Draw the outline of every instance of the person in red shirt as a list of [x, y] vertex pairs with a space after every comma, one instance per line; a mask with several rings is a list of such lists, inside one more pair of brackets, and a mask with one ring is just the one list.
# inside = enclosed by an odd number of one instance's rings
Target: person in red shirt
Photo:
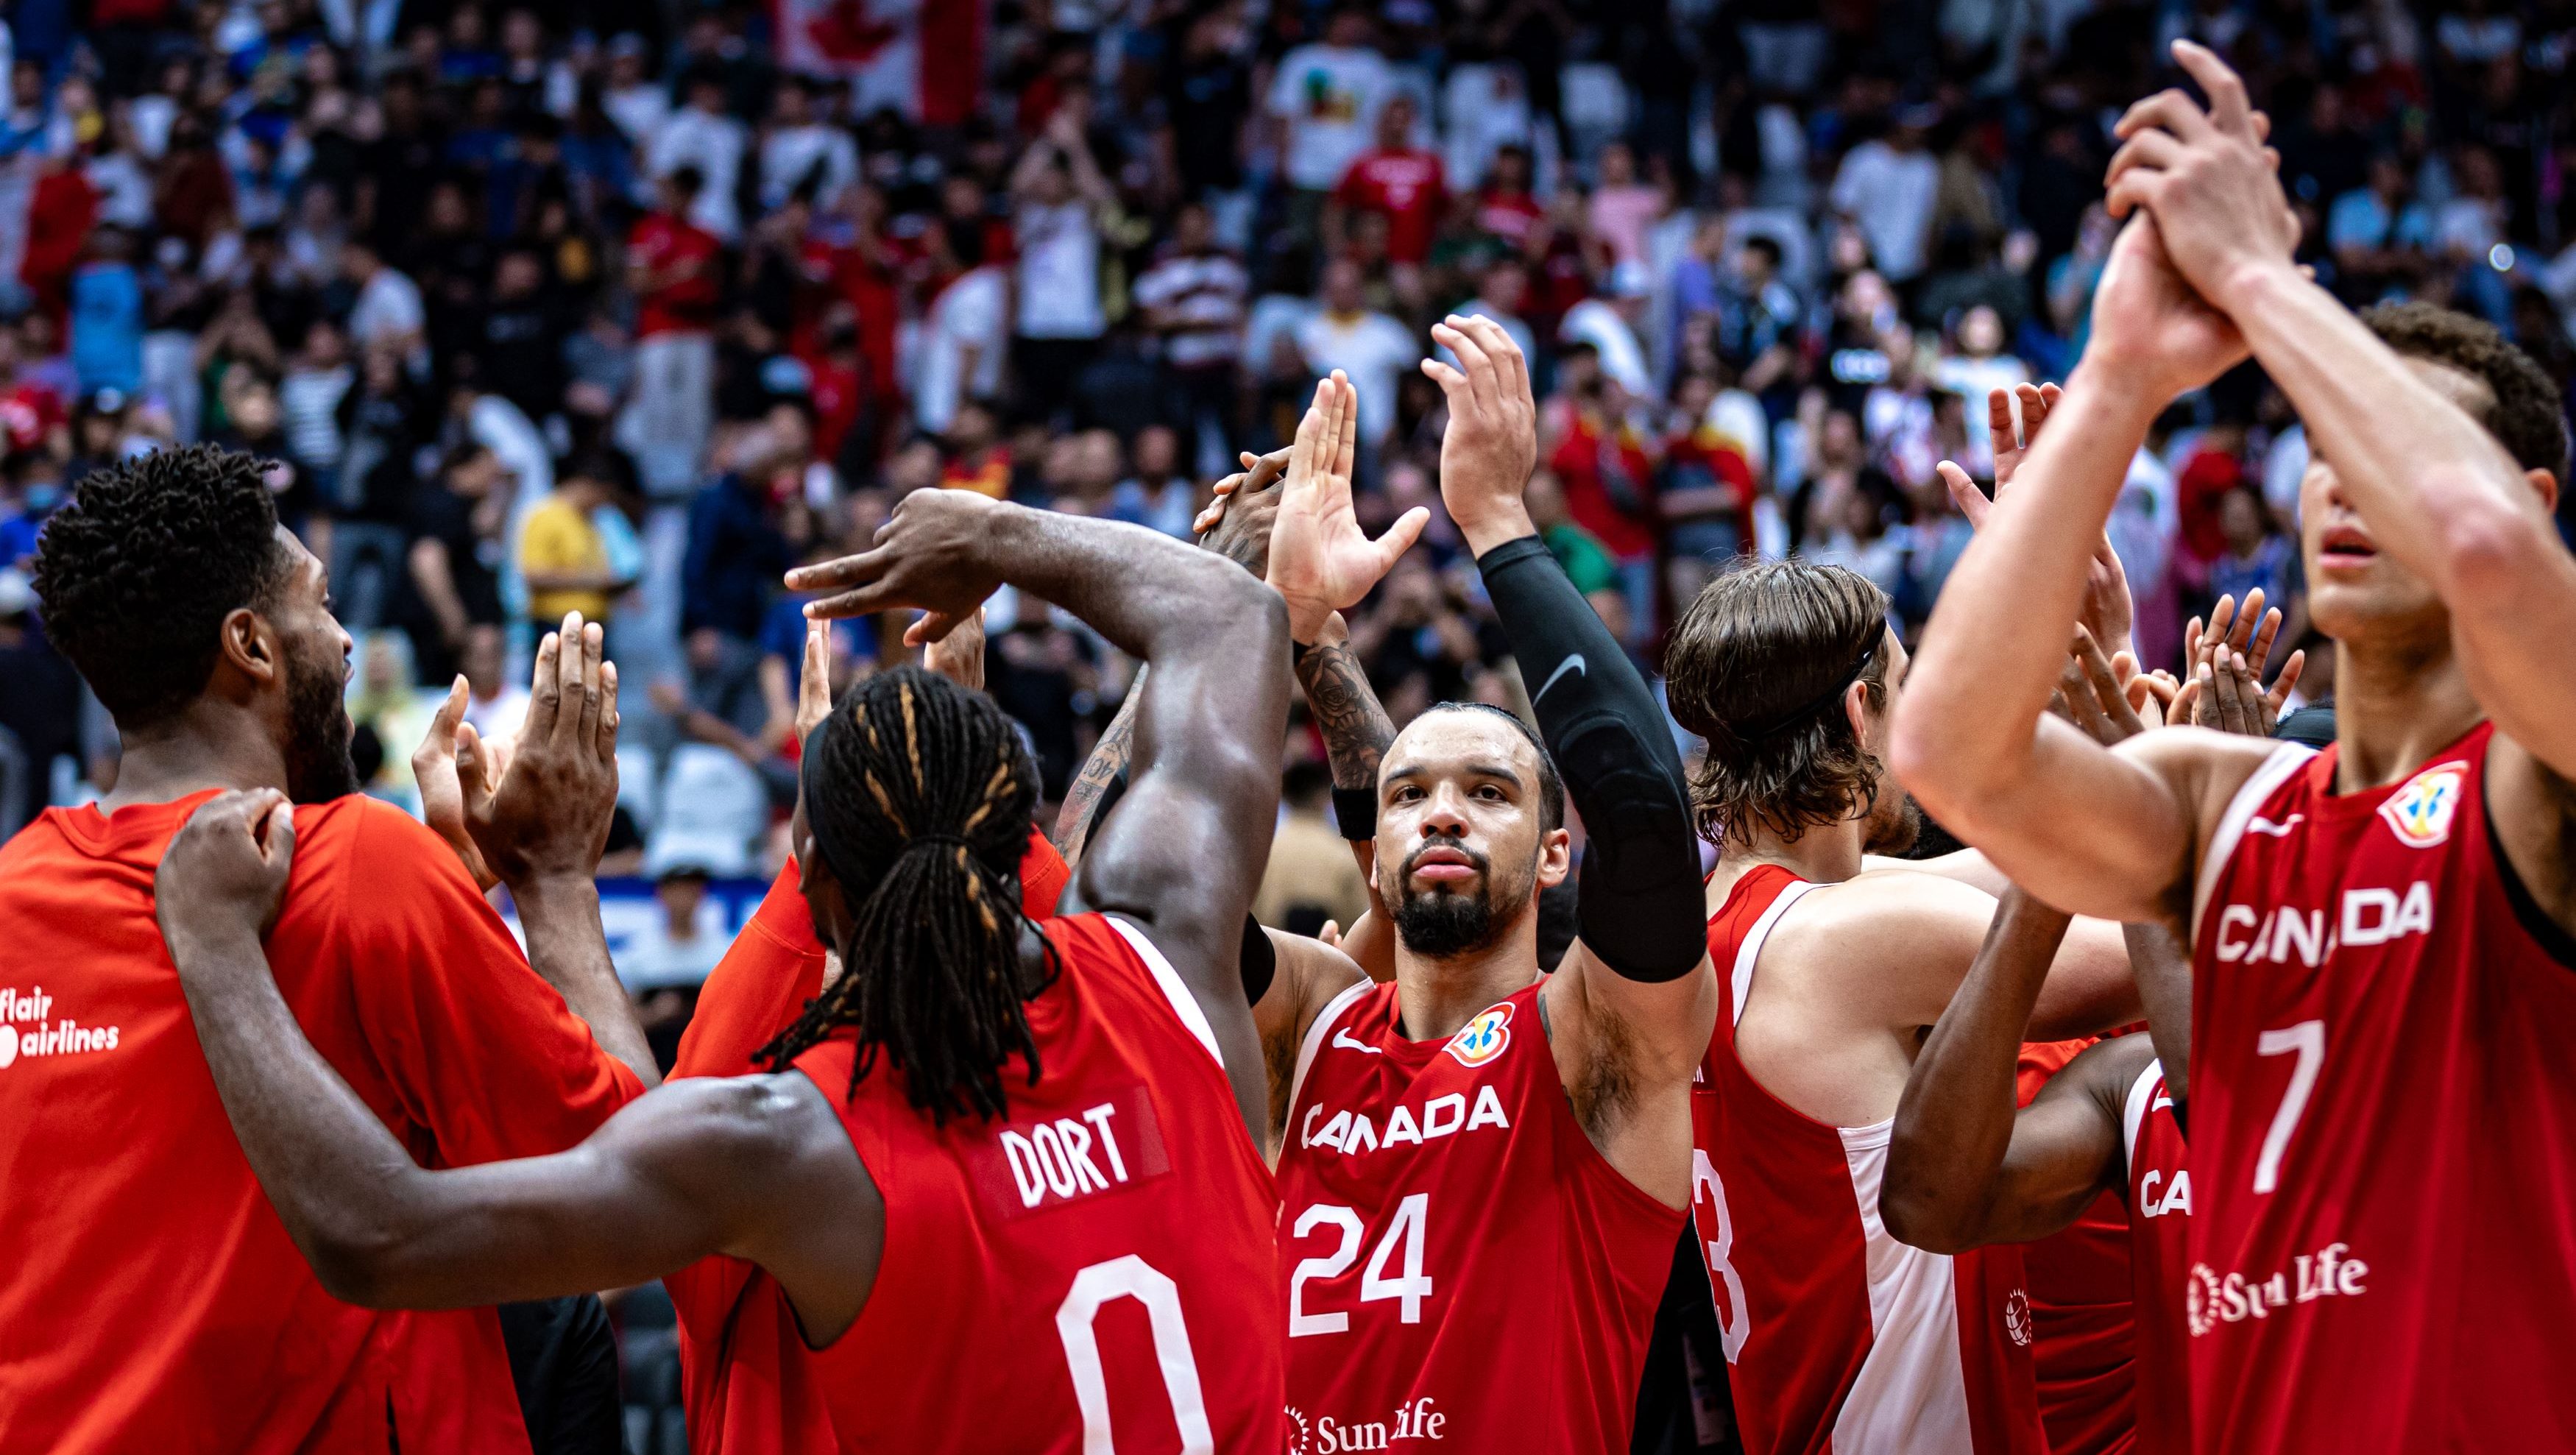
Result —
[[1398, 94], [1381, 107], [1376, 127], [1376, 148], [1353, 161], [1332, 198], [1324, 219], [1326, 240], [1337, 252], [1343, 247], [1350, 213], [1377, 214], [1387, 219], [1386, 258], [1393, 264], [1417, 266], [1427, 260], [1446, 205], [1445, 178], [1438, 153], [1411, 144], [1417, 106], [1409, 96]]
[[[653, 1079], [652, 1063], [608, 960], [590, 877], [614, 802], [614, 670], [601, 663], [596, 627], [573, 626], [542, 648], [530, 720], [495, 794], [479, 788], [489, 750], [465, 731], [466, 771], [447, 750], [464, 702], [460, 683], [414, 765], [456, 844], [356, 790], [341, 692], [351, 642], [329, 611], [323, 566], [277, 525], [258, 460], [203, 447], [163, 452], [90, 475], [50, 520], [32, 571], [48, 632], [118, 722], [124, 753], [111, 793], [96, 805], [48, 810], [0, 851], [0, 1120], [10, 1129], [0, 1235], [15, 1264], [0, 1296], [0, 1449], [59, 1452], [453, 1449], [526, 1451], [529, 1441], [493, 1310], [384, 1314], [332, 1298], [297, 1253], [230, 1133], [154, 920], [154, 869], [174, 831], [220, 789], [280, 790], [302, 804], [305, 845], [268, 943], [279, 984], [321, 1055], [375, 1124], [422, 1162], [445, 1167], [561, 1149], [580, 1140]], [[488, 903], [457, 849], [512, 888], [538, 973]]]
[[1533, 232], [1546, 213], [1532, 194], [1533, 164], [1528, 150], [1516, 144], [1506, 144], [1496, 151], [1486, 183], [1474, 194], [1473, 219], [1475, 230], [1489, 236], [1514, 253], [1524, 250]]
[[314, 1055], [263, 963], [258, 929], [294, 859], [292, 820], [272, 798], [237, 796], [200, 815], [168, 859], [158, 900], [207, 1057], [276, 1207], [327, 1281], [374, 1304], [423, 1306], [632, 1283], [721, 1252], [760, 1265], [789, 1299], [840, 1440], [859, 1449], [1063, 1451], [1123, 1447], [1275, 1452], [1285, 1444], [1274, 1196], [1252, 1132], [1267, 1114], [1266, 1074], [1255, 1033], [1241, 964], [1246, 916], [1274, 814], [1285, 709], [1285, 620], [1275, 597], [1225, 560], [1143, 531], [988, 501], [968, 492], [924, 490], [905, 498], [873, 551], [789, 576], [791, 588], [838, 593], [808, 607], [819, 618], [923, 606], [915, 640], [936, 639], [1002, 581], [1070, 610], [1147, 662], [1134, 784], [1081, 862], [1083, 902], [1106, 911], [1031, 924], [1012, 878], [1027, 846], [1039, 779], [1015, 728], [991, 699], [909, 666], [865, 679], [814, 732], [801, 762], [807, 790], [791, 830], [808, 911], [845, 969], [763, 1055], [769, 1077], [685, 1079], [644, 1098], [572, 1153], [491, 1168], [419, 1169]]
[[638, 300], [634, 394], [620, 423], [620, 439], [636, 457], [649, 492], [662, 496], [684, 493], [699, 484], [699, 467], [712, 429], [715, 353], [712, 331], [720, 298], [722, 244], [714, 235], [687, 220], [704, 180], [696, 168], [682, 165], [659, 182], [659, 207], [636, 222], [626, 242], [627, 284]]

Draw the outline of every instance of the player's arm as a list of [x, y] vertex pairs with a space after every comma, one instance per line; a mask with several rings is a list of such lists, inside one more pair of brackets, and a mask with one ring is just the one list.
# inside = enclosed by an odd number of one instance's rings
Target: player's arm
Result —
[[[247, 1159], [292, 1237], [333, 1295], [372, 1307], [461, 1307], [560, 1295], [644, 1281], [709, 1253], [730, 1252], [762, 1262], [836, 1318], [835, 1282], [817, 1269], [870, 1269], [882, 1237], [881, 1207], [827, 1101], [801, 1076], [694, 1082], [632, 1103], [580, 1146], [552, 1156], [437, 1172], [423, 1170], [306, 1039], [270, 975], [259, 937], [282, 895], [294, 851], [291, 809], [277, 793], [227, 793], [201, 808], [174, 840], [157, 873], [156, 910], [212, 1074]], [[800, 1239], [781, 1234], [777, 1208], [831, 1200], [859, 1211], [848, 1229], [818, 1228]]]
[[1003, 582], [1067, 609], [1150, 668], [1142, 684], [1127, 808], [1100, 825], [1077, 872], [1082, 903], [1142, 923], [1190, 987], [1215, 1028], [1250, 1126], [1261, 1122], [1260, 1065], [1239, 972], [1243, 923], [1268, 854], [1269, 835], [1242, 831], [1275, 817], [1287, 685], [1276, 665], [1286, 650], [1286, 624], [1277, 597], [1230, 563], [1138, 527], [1031, 510], [960, 492], [921, 492], [907, 498], [870, 552], [790, 573], [791, 589], [839, 593], [807, 607], [819, 616], [858, 615], [896, 605], [920, 605], [931, 612], [909, 635], [934, 641], [955, 617]]
[[[1547, 984], [1550, 1034], [1578, 1106], [1597, 1142], [1636, 1109], [1640, 1088], [1686, 1087], [1714, 1029], [1718, 997], [1707, 954], [1700, 863], [1683, 770], [1660, 705], [1617, 642], [1546, 550], [1521, 500], [1536, 454], [1535, 417], [1525, 361], [1505, 331], [1488, 319], [1452, 316], [1432, 333], [1459, 361], [1459, 368], [1428, 361], [1422, 367], [1445, 391], [1451, 416], [1442, 449], [1441, 487], [1446, 507], [1474, 552], [1497, 617], [1528, 682], [1542, 738], [1589, 835], [1581, 868], [1578, 938]], [[1587, 1087], [1602, 1094], [1587, 1107]]]
[[[1369, 978], [1346, 953], [1315, 939], [1265, 927], [1253, 926], [1263, 938], [1261, 949], [1271, 967], [1271, 974], [1252, 1009], [1269, 1083], [1266, 1135], [1261, 1141], [1265, 1156], [1275, 1162], [1287, 1121], [1297, 1065], [1304, 1040], [1323, 1009], [1341, 993]], [[1256, 952], [1247, 943], [1247, 957]], [[1247, 973], [1247, 990], [1253, 977]]]
[[[2118, 1101], [2063, 1093], [2016, 1112], [2015, 1069], [2025, 1030], [2070, 922], [2068, 916], [2014, 890], [2003, 899], [1970, 971], [1927, 1038], [1915, 1062], [1895, 1117], [1879, 1211], [1890, 1233], [1905, 1243], [1945, 1254], [1996, 1242], [2026, 1241], [2066, 1227], [2103, 1189], [2116, 1185], [2124, 1165]], [[2101, 1073], [2079, 1058], [2050, 1083], [2072, 1088]], [[2125, 1060], [2142, 1064], [2152, 1050], [2131, 1036]]]
[[2109, 750], [2045, 712], [2066, 660], [2068, 633], [2084, 605], [2091, 562], [2131, 459], [2164, 403], [2242, 358], [2242, 341], [2176, 275], [2148, 222], [2123, 229], [2096, 295], [2089, 348], [2019, 467], [2014, 488], [1998, 501], [1948, 579], [1907, 679], [1894, 724], [1890, 756], [1895, 772], [1934, 817], [1991, 858], [1998, 870], [2054, 905], [2111, 919], [2151, 919], [2163, 914], [2162, 891], [2182, 878], [2195, 846], [2202, 772], [2184, 736], [2151, 734]]
[[2376, 546], [2432, 585], [2451, 614], [2452, 635], [2476, 697], [2504, 735], [2564, 777], [2576, 777], [2576, 683], [2565, 670], [2564, 644], [2576, 633], [2576, 565], [2552, 524], [2557, 462], [2527, 469], [2477, 420], [2379, 339], [2333, 296], [2300, 274], [2292, 255], [2298, 235], [2242, 83], [2213, 53], [2177, 41], [2173, 54], [2211, 98], [2206, 111], [2179, 92], [2167, 91], [2132, 108], [2119, 125], [2126, 142], [2109, 173], [2114, 210], [2142, 207], [2152, 214], [2182, 270], [2233, 321], [2266, 371], [2296, 407], [2317, 453], [2334, 464], [2341, 495], [2362, 518]]

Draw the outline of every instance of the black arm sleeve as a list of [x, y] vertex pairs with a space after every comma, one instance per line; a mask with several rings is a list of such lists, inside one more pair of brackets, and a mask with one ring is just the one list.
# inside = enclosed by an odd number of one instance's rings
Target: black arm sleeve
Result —
[[1651, 983], [1675, 980], [1694, 968], [1706, 952], [1699, 858], [1682, 764], [1660, 705], [1618, 644], [1536, 536], [1509, 541], [1478, 558], [1484, 583], [1531, 692], [1540, 732], [1589, 837], [1580, 872], [1578, 915], [1581, 941], [1602, 963], [1624, 978]]

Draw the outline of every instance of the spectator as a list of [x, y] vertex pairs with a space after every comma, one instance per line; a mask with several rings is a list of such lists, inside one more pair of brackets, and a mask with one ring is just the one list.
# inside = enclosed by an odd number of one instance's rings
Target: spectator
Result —
[[939, 281], [922, 319], [919, 372], [914, 382], [914, 425], [932, 435], [946, 434], [965, 400], [990, 401], [998, 397], [1009, 332], [1009, 280], [1001, 268], [985, 261], [985, 234], [979, 223], [952, 218], [934, 224], [927, 233], [929, 273]]
[[618, 34], [609, 44], [609, 73], [602, 89], [601, 106], [633, 147], [648, 147], [670, 113], [670, 96], [667, 87], [652, 80], [647, 73], [647, 46], [641, 37], [631, 32]]
[[1212, 459], [1220, 474], [1235, 421], [1242, 332], [1247, 318], [1249, 279], [1240, 261], [1217, 244], [1212, 213], [1204, 204], [1188, 203], [1176, 211], [1171, 239], [1159, 260], [1138, 279], [1134, 293], [1147, 325], [1159, 336], [1166, 365], [1194, 435], [1215, 445], [1198, 449], [1202, 474]]
[[1155, 424], [1138, 431], [1133, 448], [1132, 472], [1112, 489], [1108, 515], [1185, 540], [1193, 538], [1192, 523], [1198, 504], [1199, 486], [1180, 471], [1178, 433], [1167, 425]]
[[1311, 936], [1329, 920], [1347, 929], [1370, 907], [1369, 885], [1331, 819], [1332, 777], [1326, 766], [1309, 760], [1291, 764], [1284, 772], [1280, 823], [1251, 913], [1266, 926]]
[[778, 715], [760, 680], [761, 653], [748, 637], [736, 637], [709, 625], [692, 628], [685, 640], [684, 674], [677, 682], [667, 679], [654, 682], [649, 695], [655, 707], [669, 719], [682, 739], [723, 748], [756, 769], [763, 767], [792, 730], [792, 715]]
[[1928, 106], [1900, 108], [1885, 136], [1857, 144], [1843, 159], [1830, 190], [1834, 210], [1855, 220], [1867, 242], [1872, 265], [1892, 283], [1906, 283], [1922, 272], [1927, 256], [1928, 230], [1940, 177], [1940, 165], [1925, 148], [1925, 133], [1938, 117]]
[[[409, 590], [405, 622], [423, 685], [443, 685], [456, 675], [476, 630], [488, 628], [496, 647], [505, 618], [500, 589], [503, 531], [512, 505], [509, 477], [490, 448], [470, 442], [451, 449], [437, 479], [414, 494], [406, 559]], [[492, 676], [493, 690], [498, 691], [498, 666]]]
[[[1535, 336], [1521, 314], [1528, 296], [1528, 273], [1525, 264], [1516, 256], [1506, 255], [1495, 259], [1481, 274], [1475, 295], [1456, 310], [1459, 314], [1489, 318], [1501, 326], [1528, 359], [1540, 357]], [[1443, 347], [1436, 352], [1442, 361], [1455, 365], [1455, 355]]]
[[1397, 82], [1392, 68], [1371, 44], [1371, 18], [1365, 7], [1344, 3], [1333, 10], [1322, 42], [1298, 46], [1281, 58], [1275, 70], [1266, 109], [1283, 129], [1283, 168], [1289, 187], [1289, 228], [1293, 237], [1311, 246], [1320, 236], [1321, 215], [1327, 199], [1369, 145], [1380, 108], [1394, 95]]
[[659, 180], [659, 208], [639, 221], [627, 239], [627, 284], [638, 299], [633, 394], [620, 423], [620, 441], [636, 457], [648, 493], [661, 497], [684, 492], [694, 484], [712, 425], [715, 352], [712, 331], [719, 299], [721, 242], [693, 220], [696, 199], [704, 189], [704, 175], [694, 167], [680, 165]]
[[1010, 179], [1020, 254], [1017, 270], [1017, 316], [1011, 348], [1016, 390], [1023, 412], [1050, 419], [1065, 408], [1076, 379], [1096, 355], [1107, 325], [1100, 289], [1101, 220], [1116, 198], [1093, 158], [1079, 121], [1087, 106], [1086, 93], [1076, 93], [1058, 107], [1045, 134], [1023, 154]]
[[529, 593], [529, 615], [539, 624], [559, 621], [568, 611], [579, 610], [586, 620], [607, 624], [612, 619], [615, 597], [635, 583], [612, 568], [607, 539], [592, 517], [612, 508], [613, 472], [603, 460], [579, 460], [559, 481], [554, 492], [528, 513], [521, 531], [517, 559]]
[[650, 998], [661, 992], [690, 989], [702, 985], [730, 946], [730, 937], [722, 931], [716, 911], [720, 908], [705, 897], [712, 873], [707, 865], [676, 856], [666, 856], [666, 862], [654, 866], [654, 914], [644, 920], [619, 949], [614, 959], [621, 980], [633, 995]]
[[1418, 110], [1412, 97], [1401, 93], [1391, 95], [1377, 113], [1374, 148], [1354, 159], [1342, 177], [1322, 217], [1327, 249], [1339, 254], [1348, 248], [1350, 218], [1354, 214], [1383, 218], [1386, 226], [1385, 256], [1391, 264], [1414, 269], [1426, 261], [1447, 202], [1445, 179], [1439, 154], [1413, 144]]
[[1325, 267], [1321, 291], [1322, 307], [1299, 326], [1295, 337], [1306, 366], [1318, 376], [1336, 369], [1344, 371], [1357, 393], [1359, 434], [1364, 448], [1375, 451], [1395, 424], [1397, 388], [1402, 374], [1413, 369], [1424, 353], [1412, 334], [1393, 318], [1366, 307], [1361, 269], [1349, 259], [1337, 259]]
[[414, 517], [415, 455], [422, 445], [418, 401], [394, 348], [378, 347], [365, 352], [354, 386], [343, 391], [333, 419], [341, 444], [328, 498], [332, 524], [330, 570], [342, 620], [354, 631], [366, 631], [391, 621], [407, 572], [409, 527]]
[[288, 364], [278, 389], [288, 458], [309, 476], [327, 509], [341, 501], [338, 473], [347, 449], [342, 429], [342, 406], [357, 378], [349, 362], [344, 337], [327, 319], [317, 319], [308, 328], [297, 352]]
[[1613, 265], [1646, 266], [1646, 232], [1662, 215], [1669, 203], [1667, 189], [1639, 180], [1634, 150], [1626, 142], [1614, 141], [1603, 146], [1596, 160], [1597, 183], [1589, 198], [1587, 222], [1590, 232], [1608, 246]]
[[769, 598], [792, 560], [767, 484], [767, 472], [774, 461], [777, 442], [756, 433], [737, 445], [738, 468], [725, 472], [697, 493], [690, 506], [681, 585], [681, 628], [689, 634], [711, 629], [726, 639], [746, 645], [757, 638]]
[[743, 229], [735, 195], [749, 138], [744, 124], [726, 112], [725, 86], [719, 74], [701, 69], [684, 79], [685, 106], [662, 122], [654, 133], [648, 149], [647, 174], [665, 180], [685, 169], [695, 173], [701, 184], [689, 190], [682, 215], [693, 226], [729, 244], [739, 238]]
[[84, 392], [110, 388], [131, 395], [143, 388], [142, 359], [145, 309], [141, 277], [131, 261], [132, 236], [121, 226], [106, 226], [92, 233], [87, 243], [86, 260], [71, 277], [68, 290], [69, 334], [79, 388]]
[[354, 237], [343, 244], [339, 261], [341, 279], [355, 293], [344, 328], [351, 345], [362, 350], [386, 347], [405, 360], [416, 376], [425, 373], [427, 358], [425, 346], [426, 316], [421, 291], [411, 278], [385, 263], [374, 245]]
[[858, 169], [855, 143], [847, 130], [821, 122], [815, 112], [812, 87], [802, 76], [783, 76], [773, 96], [772, 111], [760, 145], [760, 203], [772, 212], [786, 205], [790, 195], [805, 189], [815, 207], [826, 210], [839, 206], [846, 191], [856, 182]]
[[[2283, 618], [2270, 661], [2278, 664], [2307, 633], [2308, 617], [2299, 544], [2276, 522], [2256, 486], [2247, 482], [2228, 489], [2218, 502], [2218, 521], [2225, 545], [2210, 568], [2209, 591], [2212, 597], [2231, 596], [2241, 611], [2256, 590], [2262, 591], [2267, 608], [2281, 610]], [[2271, 668], [2267, 663], [2252, 663], [2268, 681]]]

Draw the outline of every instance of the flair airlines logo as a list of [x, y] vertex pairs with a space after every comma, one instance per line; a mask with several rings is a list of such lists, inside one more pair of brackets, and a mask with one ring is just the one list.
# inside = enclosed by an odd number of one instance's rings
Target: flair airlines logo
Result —
[[1436, 1409], [1436, 1401], [1428, 1395], [1398, 1404], [1391, 1420], [1345, 1421], [1326, 1414], [1311, 1421], [1293, 1405], [1285, 1410], [1290, 1426], [1289, 1455], [1342, 1455], [1346, 1452], [1393, 1450], [1398, 1442], [1428, 1441], [1445, 1443], [1444, 1427], [1449, 1417]]
[[2295, 1255], [2293, 1270], [2264, 1277], [2232, 1272], [2222, 1277], [2204, 1264], [2194, 1264], [2186, 1283], [2186, 1315], [2193, 1337], [2205, 1336], [2221, 1325], [2268, 1318], [2276, 1311], [2330, 1297], [2357, 1297], [2364, 1293], [2370, 1264], [2349, 1256], [2349, 1244], [2335, 1241], [2316, 1253]]
[[1488, 1008], [1479, 1013], [1460, 1029], [1444, 1049], [1461, 1064], [1473, 1068], [1489, 1063], [1508, 1047], [1510, 1039], [1508, 1027], [1513, 1015], [1513, 1004], [1506, 1002]]
[[38, 986], [28, 991], [0, 987], [0, 1069], [8, 1068], [21, 1058], [102, 1052], [116, 1048], [120, 1028], [83, 1026], [67, 1016], [51, 1020], [55, 1000]]
[[2033, 1338], [2033, 1323], [2029, 1301], [2025, 1289], [2015, 1288], [2009, 1293], [2004, 1306], [2004, 1317], [2008, 1335], [2016, 1346], [2029, 1347]]
[[2379, 814], [2401, 841], [2415, 848], [2431, 848], [2446, 842], [2461, 799], [2467, 764], [2455, 761], [2426, 768], [2380, 806]]

